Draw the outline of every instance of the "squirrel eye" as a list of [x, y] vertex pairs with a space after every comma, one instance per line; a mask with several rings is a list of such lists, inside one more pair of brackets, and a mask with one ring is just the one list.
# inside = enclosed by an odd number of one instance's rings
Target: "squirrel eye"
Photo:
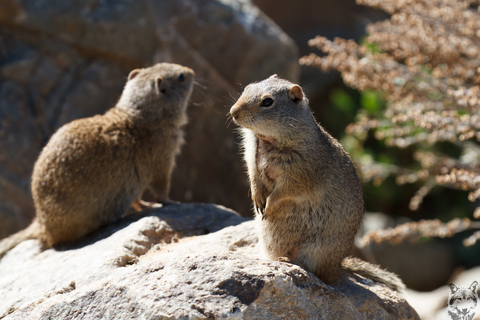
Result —
[[178, 78], [179, 81], [182, 82], [184, 81], [184, 77], [183, 73], [181, 74], [180, 75]]
[[265, 98], [260, 104], [260, 106], [264, 107], [268, 107], [272, 105], [274, 101], [273, 99], [269, 98]]

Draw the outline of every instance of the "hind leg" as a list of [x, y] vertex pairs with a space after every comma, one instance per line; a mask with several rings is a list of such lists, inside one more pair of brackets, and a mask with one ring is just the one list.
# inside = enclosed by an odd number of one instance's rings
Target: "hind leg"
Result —
[[100, 226], [98, 222], [93, 219], [89, 219], [88, 217], [80, 217], [81, 212], [77, 212], [77, 215], [68, 215], [54, 216], [52, 215], [42, 221], [43, 228], [43, 232], [39, 238], [45, 247], [51, 247], [59, 244], [68, 243], [76, 240], [95, 230]]
[[330, 249], [323, 247], [322, 249], [320, 245], [315, 243], [302, 247], [299, 251], [297, 259], [310, 271], [316, 275], [320, 279], [324, 282], [329, 284], [335, 282], [339, 277], [341, 273], [341, 264], [344, 258], [344, 256], [338, 251], [331, 248]]

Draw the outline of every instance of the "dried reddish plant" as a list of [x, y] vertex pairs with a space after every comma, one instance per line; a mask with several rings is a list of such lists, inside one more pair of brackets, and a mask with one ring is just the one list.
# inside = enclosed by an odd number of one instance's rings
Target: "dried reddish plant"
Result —
[[[347, 127], [347, 133], [363, 139], [367, 131], [373, 130], [375, 138], [385, 141], [386, 145], [402, 148], [412, 145], [419, 146], [415, 155], [421, 169], [400, 168], [371, 161], [364, 162], [360, 161], [359, 166], [365, 180], [380, 181], [393, 172], [397, 176], [397, 184], [425, 181], [423, 185], [411, 200], [410, 209], [416, 210], [430, 190], [437, 185], [472, 191], [468, 198], [473, 201], [480, 197], [480, 148], [477, 143], [480, 139], [480, 15], [479, 1], [458, 0], [357, 0], [357, 3], [383, 10], [392, 15], [389, 19], [368, 25], [364, 42], [359, 45], [354, 41], [337, 38], [332, 41], [319, 36], [309, 41], [309, 45], [322, 51], [325, 55], [319, 56], [313, 53], [300, 59], [300, 64], [318, 67], [324, 71], [335, 70], [340, 72], [345, 84], [361, 91], [370, 90], [380, 91], [388, 103], [382, 115], [371, 116], [362, 111], [358, 114], [356, 122]], [[449, 141], [462, 149], [462, 154], [458, 159], [436, 153], [429, 147], [441, 141]], [[476, 209], [474, 217], [480, 219], [480, 209]]]
[[[463, 231], [473, 229], [478, 229], [480, 226], [480, 222], [474, 220], [473, 222], [466, 218], [462, 219], [455, 218], [447, 223], [442, 223], [439, 219], [429, 220], [423, 220], [416, 222], [411, 222], [400, 225], [394, 228], [390, 228], [383, 230], [376, 230], [368, 232], [361, 238], [359, 243], [360, 247], [364, 247], [374, 242], [379, 243], [387, 241], [393, 244], [397, 244], [405, 241], [416, 242], [422, 238], [429, 238], [436, 237], [440, 238], [451, 237], [456, 234]], [[475, 243], [478, 238], [476, 234], [480, 232], [475, 232], [472, 236], [464, 240], [464, 245], [469, 246]]]

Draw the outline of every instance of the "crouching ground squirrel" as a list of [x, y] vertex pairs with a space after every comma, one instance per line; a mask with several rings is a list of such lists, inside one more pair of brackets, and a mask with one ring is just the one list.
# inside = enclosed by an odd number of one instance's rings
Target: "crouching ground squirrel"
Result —
[[349, 257], [364, 211], [362, 186], [351, 158], [338, 141], [328, 134], [315, 120], [309, 107], [308, 101], [301, 87], [274, 75], [267, 79], [247, 86], [238, 100], [231, 108], [230, 114], [236, 123], [241, 126], [244, 156], [251, 185], [251, 191], [261, 243], [269, 259], [295, 263], [311, 271], [326, 283], [333, 283], [338, 279], [343, 269], [385, 284], [394, 289], [403, 289], [404, 285], [398, 277], [369, 263]]
[[76, 120], [61, 127], [52, 137], [41, 153], [34, 167], [31, 184], [31, 188], [36, 212], [35, 220], [28, 228], [0, 242], [0, 257], [23, 240], [30, 238], [39, 238], [46, 247], [75, 240], [109, 223], [121, 218], [133, 203], [138, 209], [142, 193], [148, 186], [154, 194], [158, 202], [165, 203], [168, 199], [171, 172], [177, 155], [184, 140], [181, 127], [187, 123], [186, 110], [193, 86], [194, 72], [190, 69], [180, 65], [165, 63], [160, 63], [149, 68], [132, 70], [122, 94], [116, 106], [102, 115]]

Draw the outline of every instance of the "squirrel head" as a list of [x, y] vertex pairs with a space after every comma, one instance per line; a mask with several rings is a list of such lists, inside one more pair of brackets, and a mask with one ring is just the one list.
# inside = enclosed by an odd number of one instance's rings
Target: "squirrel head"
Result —
[[157, 125], [159, 120], [170, 118], [175, 122], [178, 119], [185, 117], [186, 108], [192, 91], [195, 73], [190, 68], [175, 64], [167, 63], [159, 63], [151, 67], [142, 69], [136, 69], [130, 72], [128, 79], [117, 107], [129, 113], [135, 121], [140, 122], [146, 125]]
[[278, 139], [293, 134], [297, 131], [302, 129], [302, 121], [309, 118], [313, 118], [308, 104], [308, 100], [300, 86], [289, 81], [279, 78], [276, 74], [262, 81], [248, 85], [244, 90], [237, 102], [231, 107], [230, 113], [235, 123], [243, 127], [251, 130], [256, 134], [271, 137]]

